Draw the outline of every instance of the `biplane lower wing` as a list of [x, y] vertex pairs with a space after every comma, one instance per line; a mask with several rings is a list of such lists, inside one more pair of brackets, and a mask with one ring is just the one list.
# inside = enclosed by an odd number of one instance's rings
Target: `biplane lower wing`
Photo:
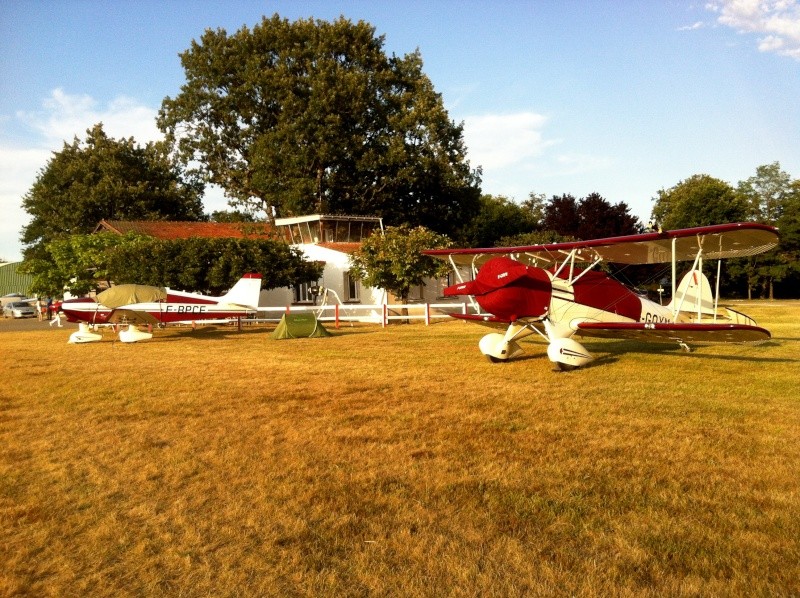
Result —
[[[508, 320], [489, 315], [459, 314], [450, 314], [451, 317], [497, 329], [506, 329], [513, 323]], [[521, 326], [526, 326], [544, 332], [545, 328], [543, 321], [524, 318], [516, 321], [515, 323]]]
[[508, 320], [489, 315], [459, 314], [450, 314], [451, 317], [462, 320], [498, 328], [505, 328], [512, 323]]
[[645, 340], [652, 341], [692, 343], [758, 343], [768, 341], [771, 337], [770, 332], [763, 328], [751, 325], [724, 323], [679, 323], [586, 322], [579, 324], [576, 334], [586, 337]]

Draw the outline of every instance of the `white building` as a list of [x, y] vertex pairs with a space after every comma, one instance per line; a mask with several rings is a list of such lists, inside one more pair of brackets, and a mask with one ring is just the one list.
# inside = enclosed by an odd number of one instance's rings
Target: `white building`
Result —
[[[292, 288], [280, 288], [261, 292], [260, 306], [301, 305], [313, 305], [321, 300], [316, 292], [318, 288], [329, 289], [328, 304], [338, 299], [343, 304], [355, 304], [376, 305], [396, 302], [395, 298], [382, 289], [364, 286], [350, 275], [351, 264], [350, 255], [358, 250], [362, 241], [374, 233], [383, 230], [382, 220], [378, 217], [327, 215], [316, 215], [276, 219], [275, 224], [281, 235], [287, 242], [301, 250], [308, 260], [324, 263], [324, 270], [321, 279], [296, 285]], [[413, 302], [434, 302], [441, 299], [442, 291], [448, 281], [431, 280], [425, 285], [413, 291], [408, 299]]]
[[[337, 303], [345, 305], [379, 305], [400, 303], [383, 289], [364, 286], [350, 275], [350, 255], [359, 249], [362, 241], [374, 233], [383, 231], [382, 219], [378, 217], [316, 214], [305, 216], [277, 219], [274, 228], [266, 223], [235, 223], [102, 220], [94, 230], [124, 234], [134, 232], [161, 239], [210, 238], [240, 238], [279, 237], [291, 245], [300, 249], [307, 259], [324, 263], [322, 278], [290, 287], [262, 291], [259, 303], [261, 307], [301, 306], [318, 305], [324, 300], [330, 305]], [[442, 303], [442, 289], [450, 283], [446, 280], [431, 280], [426, 284], [412, 291], [409, 298], [410, 302]], [[317, 293], [318, 289], [329, 289], [327, 296], [322, 297]]]

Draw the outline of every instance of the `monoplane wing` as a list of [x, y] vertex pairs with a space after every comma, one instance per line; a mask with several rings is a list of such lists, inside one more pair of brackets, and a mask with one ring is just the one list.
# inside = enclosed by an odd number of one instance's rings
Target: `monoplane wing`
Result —
[[589, 322], [579, 323], [576, 334], [586, 337], [645, 340], [652, 341], [692, 343], [757, 343], [766, 341], [771, 338], [770, 332], [763, 328], [751, 325], [724, 323], [697, 323]]
[[158, 319], [151, 314], [144, 311], [121, 308], [114, 309], [108, 319], [108, 322], [117, 324], [121, 323], [126, 324], [148, 324], [157, 325], [160, 323]]
[[751, 222], [725, 224], [584, 241], [513, 247], [469, 249], [446, 249], [424, 251], [426, 255], [450, 261], [456, 265], [478, 267], [491, 258], [503, 255], [528, 264], [542, 267], [559, 262], [574, 251], [575, 261], [589, 263], [599, 260], [618, 264], [644, 264], [667, 263], [678, 261], [694, 260], [700, 250], [705, 259], [714, 259], [747, 257], [768, 251], [778, 244], [778, 228]]

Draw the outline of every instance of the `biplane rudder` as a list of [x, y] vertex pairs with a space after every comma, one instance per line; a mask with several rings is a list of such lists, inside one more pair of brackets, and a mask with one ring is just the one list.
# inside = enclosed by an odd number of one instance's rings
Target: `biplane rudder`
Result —
[[699, 315], [713, 316], [716, 312], [714, 297], [709, 280], [701, 270], [691, 270], [682, 279], [668, 307], [673, 312], [681, 312], [693, 315]]

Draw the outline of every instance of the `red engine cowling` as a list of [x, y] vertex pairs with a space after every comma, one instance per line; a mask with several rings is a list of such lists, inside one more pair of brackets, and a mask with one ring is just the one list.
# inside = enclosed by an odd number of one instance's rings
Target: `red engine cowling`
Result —
[[550, 277], [543, 269], [528, 266], [506, 257], [498, 257], [490, 260], [480, 269], [475, 280], [449, 287], [445, 291], [445, 295], [474, 295], [483, 310], [505, 320], [514, 321], [522, 317], [540, 317], [546, 315], [550, 305], [552, 288]]

